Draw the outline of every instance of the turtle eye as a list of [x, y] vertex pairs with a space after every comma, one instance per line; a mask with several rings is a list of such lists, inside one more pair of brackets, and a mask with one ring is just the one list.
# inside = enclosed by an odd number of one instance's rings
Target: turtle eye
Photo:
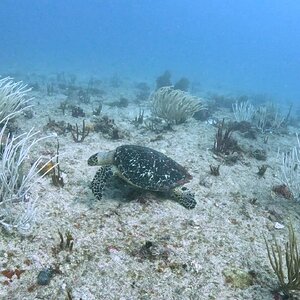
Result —
[[181, 191], [186, 191], [188, 189], [185, 187], [180, 188], [183, 190]]

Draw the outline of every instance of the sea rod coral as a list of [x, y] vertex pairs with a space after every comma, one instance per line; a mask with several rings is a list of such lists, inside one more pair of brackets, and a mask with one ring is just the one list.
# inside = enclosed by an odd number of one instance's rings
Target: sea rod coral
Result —
[[184, 122], [196, 112], [204, 109], [205, 107], [198, 97], [193, 96], [186, 92], [179, 90], [175, 90], [171, 87], [161, 87], [155, 92], [151, 95], [152, 109], [153, 115], [154, 115], [163, 119], [170, 124], [179, 124]]
[[26, 86], [22, 81], [18, 82], [14, 82], [11, 77], [7, 77], [0, 79], [0, 124], [8, 118], [12, 118], [16, 116], [21, 113], [24, 109], [30, 107], [29, 102], [33, 99], [27, 97], [26, 98], [27, 94], [31, 89]]
[[38, 133], [31, 130], [16, 136], [7, 133], [7, 124], [11, 119], [19, 114], [29, 104], [25, 97], [27, 91], [21, 82], [15, 84], [9, 79], [0, 80], [0, 115], [0, 184], [0, 225], [9, 231], [15, 230], [23, 234], [27, 233], [31, 229], [34, 218], [35, 208], [35, 200], [30, 191], [37, 181], [39, 168], [40, 159], [38, 159], [28, 168], [25, 167], [25, 162], [33, 146], [39, 143], [44, 138], [37, 138]]

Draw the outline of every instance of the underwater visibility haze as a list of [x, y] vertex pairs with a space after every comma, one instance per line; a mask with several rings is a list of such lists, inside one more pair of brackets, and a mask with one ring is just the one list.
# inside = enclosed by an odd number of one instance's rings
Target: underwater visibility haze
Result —
[[73, 0], [58, 1], [18, 0], [2, 0], [0, 4], [0, 18], [1, 46], [0, 50], [1, 70], [45, 72], [69, 71], [88, 74], [103, 74], [116, 73], [135, 77], [153, 78], [163, 70], [168, 69], [174, 73], [181, 74], [206, 86], [270, 94], [282, 100], [296, 101], [299, 97], [300, 41], [299, 21], [300, 15], [300, 1], [282, 1], [276, 0], [250, 1], [214, 0], [210, 1], [180, 0], [153, 1], [147, 0], [114, 0], [110, 1], [92, 0], [85, 1]]
[[258, 299], [267, 300], [300, 299], [300, 84], [300, 0], [0, 0], [0, 299], [119, 300], [193, 300]]

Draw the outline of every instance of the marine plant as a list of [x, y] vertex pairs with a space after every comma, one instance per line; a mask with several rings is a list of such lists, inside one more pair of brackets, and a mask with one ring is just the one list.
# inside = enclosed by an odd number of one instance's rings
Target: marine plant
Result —
[[53, 96], [54, 94], [54, 84], [52, 83], [48, 83], [47, 86], [47, 96]]
[[78, 92], [78, 99], [80, 103], [89, 104], [90, 102], [90, 97], [91, 99], [89, 92], [89, 90], [80, 89]]
[[217, 133], [216, 131], [215, 139], [213, 147], [213, 151], [217, 154], [225, 154], [227, 155], [235, 152], [239, 152], [240, 151], [240, 147], [238, 145], [236, 140], [231, 137], [233, 130], [234, 132], [234, 127], [226, 125], [224, 119], [223, 120], [218, 126]]
[[109, 118], [107, 115], [105, 115], [101, 117], [97, 117], [93, 119], [93, 128], [95, 132], [100, 132], [104, 134], [107, 137], [115, 140], [116, 139], [120, 139], [123, 137], [124, 133], [123, 131], [119, 129], [119, 127], [115, 124], [114, 119]]
[[292, 193], [294, 198], [299, 201], [300, 197], [300, 170], [299, 166], [300, 162], [300, 142], [298, 134], [296, 136], [297, 140], [297, 144], [289, 151], [282, 153], [281, 157], [280, 178], [283, 184], [287, 186]]
[[285, 244], [284, 251], [278, 243], [274, 236], [274, 245], [269, 245], [265, 238], [266, 247], [268, 256], [271, 266], [277, 277], [279, 286], [277, 291], [283, 293], [286, 299], [291, 298], [296, 291], [300, 292], [300, 253], [298, 249], [298, 244], [294, 229], [291, 223], [288, 227], [289, 237], [288, 235], [288, 240]]
[[81, 117], [85, 117], [85, 113], [81, 107], [77, 106], [73, 106], [71, 109], [71, 113], [72, 117], [77, 117], [75, 118]]
[[73, 139], [76, 143], [80, 143], [84, 141], [84, 140], [88, 135], [90, 131], [90, 129], [85, 125], [85, 121], [83, 119], [82, 129], [80, 130], [77, 123], [76, 123], [74, 128], [72, 125], [71, 130], [71, 132]]
[[140, 109], [139, 112], [139, 113], [134, 119], [131, 123], [135, 125], [137, 127], [142, 124], [143, 124], [144, 120], [144, 110]]
[[263, 177], [268, 167], [268, 165], [264, 164], [262, 164], [262, 165], [258, 167], [258, 171], [257, 174], [259, 177]]
[[100, 103], [97, 107], [93, 109], [93, 113], [92, 111], [93, 116], [100, 116], [102, 109], [102, 103]]
[[264, 149], [253, 149], [255, 150], [250, 150], [249, 152], [249, 156], [255, 158], [257, 160], [262, 161], [266, 161], [267, 159], [267, 151]]
[[220, 164], [216, 166], [212, 165], [208, 166], [210, 167], [210, 174], [214, 176], [219, 176], [220, 174], [220, 167], [221, 165]]
[[260, 106], [257, 110], [254, 117], [254, 123], [258, 130], [262, 132], [263, 133], [269, 132], [273, 132], [277, 133], [281, 131], [286, 127], [291, 111], [291, 105], [287, 114], [285, 115], [282, 114], [277, 106], [273, 103], [267, 103], [267, 104]]
[[70, 231], [68, 231], [65, 233], [66, 239], [64, 239], [64, 235], [59, 231], [58, 230], [59, 239], [60, 237], [59, 249], [60, 251], [65, 250], [72, 251], [73, 249], [74, 243], [74, 239]]
[[56, 157], [56, 162], [53, 167], [51, 176], [52, 182], [53, 185], [57, 187], [64, 187], [64, 180], [61, 174], [61, 172], [59, 160], [59, 147], [60, 147], [58, 139], [57, 140]]
[[30, 232], [35, 218], [36, 205], [36, 199], [31, 192], [32, 188], [36, 185], [39, 175], [41, 157], [34, 161], [30, 166], [26, 166], [27, 159], [33, 147], [40, 143], [45, 138], [37, 138], [38, 132], [34, 132], [33, 129], [27, 132], [15, 136], [10, 133], [7, 135], [7, 123], [13, 118], [19, 115], [24, 109], [28, 107], [31, 99], [27, 97], [28, 88], [21, 82], [14, 82], [8, 77], [0, 80], [0, 124], [2, 124], [0, 131], [0, 143], [1, 147], [0, 168], [0, 225], [8, 231], [15, 230], [23, 234]]
[[242, 134], [244, 138], [252, 139], [256, 139], [257, 137], [257, 130], [253, 125], [251, 122], [245, 121], [239, 121], [241, 122], [233, 121], [235, 122], [230, 122], [230, 126], [232, 127], [234, 131], [238, 131]]
[[59, 109], [61, 110], [63, 115], [65, 115], [67, 109], [69, 105], [68, 101], [65, 100], [61, 102], [58, 108]]
[[185, 122], [188, 118], [192, 117], [195, 112], [202, 110], [206, 107], [204, 105], [200, 99], [185, 92], [180, 90], [175, 90], [171, 87], [162, 87], [152, 94], [150, 98], [152, 106], [152, 112], [154, 116], [164, 119], [168, 124], [179, 124]]
[[96, 78], [92, 77], [91, 77], [88, 82], [87, 90], [91, 96], [103, 96], [105, 93], [105, 91], [99, 88], [102, 86], [102, 81]]
[[49, 116], [48, 122], [43, 128], [44, 131], [48, 131], [54, 132], [58, 135], [62, 135], [67, 133], [67, 132], [71, 131], [72, 127], [72, 125], [64, 121], [55, 121], [53, 118], [52, 120]]
[[[72, 290], [70, 287], [65, 291], [67, 292], [66, 296], [66, 300], [73, 300], [74, 298], [72, 295]], [[79, 300], [82, 300], [82, 298], [79, 298]]]
[[232, 108], [232, 105], [236, 100], [229, 96], [224, 96], [226, 95], [213, 93], [211, 95], [210, 93], [208, 105], [209, 105], [209, 110], [214, 111], [221, 108], [228, 108], [228, 109]]
[[49, 175], [53, 173], [53, 169], [55, 168], [55, 163], [51, 160], [49, 161], [45, 163], [46, 162], [41, 162], [39, 165], [39, 174], [42, 176]]
[[248, 101], [243, 101], [245, 102], [234, 102], [236, 103], [232, 104], [232, 108], [235, 119], [237, 122], [241, 122], [243, 121], [250, 122], [253, 120], [255, 113], [255, 109], [253, 105]]
[[27, 109], [30, 105], [29, 104], [32, 98], [27, 97], [27, 93], [32, 89], [26, 87], [28, 86], [21, 81], [15, 83], [11, 77], [6, 77], [0, 80], [0, 124], [5, 122], [9, 118], [11, 119], [16, 116], [23, 112], [26, 107]]
[[171, 130], [171, 126], [163, 124], [162, 125], [162, 120], [158, 118], [146, 118], [148, 119], [144, 121], [144, 125], [145, 129], [146, 129], [153, 132], [157, 134], [159, 134], [165, 131], [170, 130]]
[[[16, 136], [10, 136], [4, 143], [0, 164], [0, 225], [9, 231], [16, 230], [21, 233], [24, 234], [31, 230], [35, 215], [36, 205], [36, 199], [30, 192], [37, 182], [39, 175], [39, 166], [41, 158], [37, 159], [30, 167], [25, 168], [25, 162], [32, 148], [39, 143], [44, 138], [37, 138], [38, 133], [31, 130], [30, 131]], [[5, 125], [0, 132], [0, 140], [2, 145], [5, 129]]]
[[290, 190], [287, 185], [283, 184], [279, 184], [281, 185], [276, 185], [272, 187], [272, 191], [278, 195], [279, 195], [285, 198], [286, 199], [293, 199], [293, 194]]
[[68, 89], [72, 88], [73, 89], [74, 89], [77, 78], [75, 74], [66, 74], [65, 72], [61, 72], [56, 74], [56, 80], [58, 85], [62, 87], [63, 86]]

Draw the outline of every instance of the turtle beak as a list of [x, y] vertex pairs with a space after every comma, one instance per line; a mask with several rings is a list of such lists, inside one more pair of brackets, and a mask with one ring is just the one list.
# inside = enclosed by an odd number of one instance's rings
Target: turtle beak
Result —
[[93, 155], [88, 159], [88, 165], [91, 166], [96, 166], [98, 163], [98, 153], [97, 153]]

